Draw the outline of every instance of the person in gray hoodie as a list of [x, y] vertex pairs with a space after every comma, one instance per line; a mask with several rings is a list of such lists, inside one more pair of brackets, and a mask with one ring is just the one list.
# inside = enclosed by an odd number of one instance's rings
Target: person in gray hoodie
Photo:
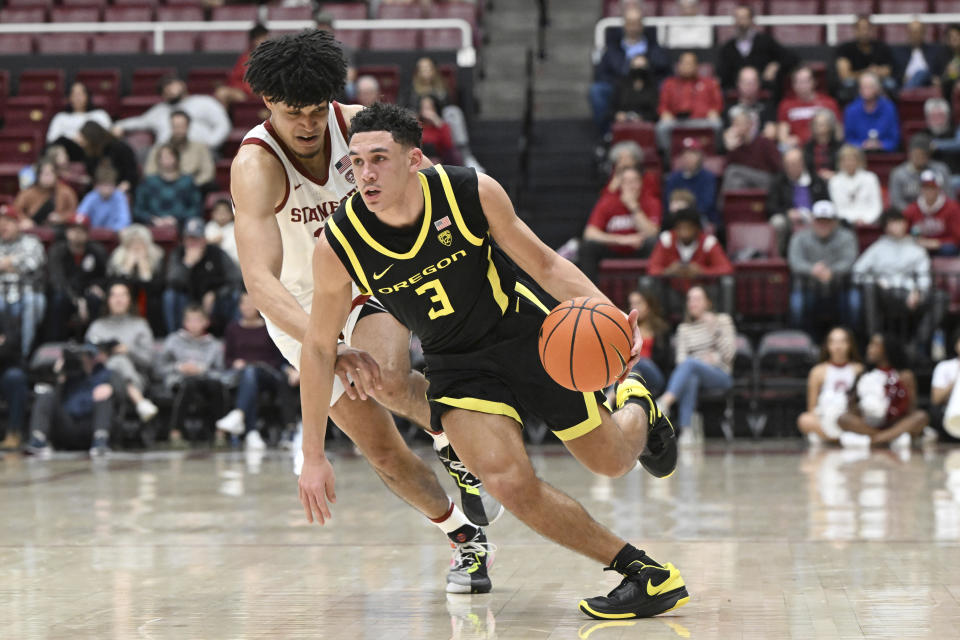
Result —
[[909, 225], [902, 212], [894, 207], [889, 207], [881, 217], [884, 235], [866, 249], [853, 267], [854, 282], [862, 286], [867, 336], [879, 332], [885, 321], [899, 315], [916, 322], [913, 345], [914, 355], [925, 353], [934, 329], [939, 326], [944, 314], [946, 300], [943, 293], [931, 288], [931, 266], [929, 254], [909, 233]]
[[155, 404], [143, 395], [153, 367], [153, 334], [146, 320], [130, 313], [132, 298], [130, 287], [126, 283], [116, 282], [109, 287], [107, 301], [107, 314], [93, 322], [87, 330], [85, 338], [88, 343], [99, 345], [108, 351], [106, 367], [117, 374], [123, 382], [127, 396], [133, 404], [141, 421], [148, 422], [159, 412]]
[[788, 261], [793, 278], [793, 288], [790, 299], [791, 319], [793, 325], [818, 336], [822, 333], [816, 329], [822, 324], [824, 329], [840, 323], [855, 327], [860, 317], [861, 298], [860, 292], [849, 285], [849, 276], [858, 255], [858, 242], [854, 233], [848, 229], [840, 226], [835, 205], [829, 199], [815, 202], [812, 208], [813, 223], [793, 234], [789, 242]]
[[225, 388], [222, 377], [224, 368], [223, 347], [220, 341], [208, 333], [209, 316], [200, 304], [189, 304], [183, 314], [183, 328], [167, 336], [159, 358], [158, 371], [167, 387], [175, 394], [171, 415], [171, 442], [177, 443], [181, 438], [179, 427], [182, 423], [187, 405], [194, 402], [204, 407], [204, 424], [212, 431], [215, 420], [223, 414], [225, 402]]
[[950, 184], [950, 171], [944, 163], [937, 161], [931, 160], [931, 138], [925, 133], [920, 132], [911, 137], [909, 146], [908, 159], [893, 170], [889, 178], [889, 197], [891, 206], [903, 210], [918, 200], [920, 193], [920, 176], [923, 171], [929, 169], [941, 174], [942, 180], [941, 184]]

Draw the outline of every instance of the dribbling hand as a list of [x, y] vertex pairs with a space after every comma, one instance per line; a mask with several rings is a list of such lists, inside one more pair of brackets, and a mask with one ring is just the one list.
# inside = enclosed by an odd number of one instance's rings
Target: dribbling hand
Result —
[[640, 358], [640, 351], [643, 341], [637, 321], [638, 311], [635, 309], [628, 314], [628, 322], [629, 326], [633, 327], [633, 346], [630, 353], [631, 357], [618, 381], [622, 383], [626, 378]]
[[304, 507], [308, 523], [313, 523], [315, 517], [319, 524], [323, 525], [332, 518], [327, 501], [332, 504], [336, 502], [335, 488], [335, 475], [331, 463], [324, 455], [320, 459], [305, 459], [299, 479], [299, 498]]

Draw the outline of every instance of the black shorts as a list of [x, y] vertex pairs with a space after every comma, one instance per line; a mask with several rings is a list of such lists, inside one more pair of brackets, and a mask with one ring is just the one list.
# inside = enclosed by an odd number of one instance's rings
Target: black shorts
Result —
[[434, 355], [425, 355], [426, 366], [425, 375], [430, 384], [427, 395], [431, 410], [431, 427], [436, 430], [442, 430], [441, 420], [444, 413], [454, 408], [507, 416], [522, 424], [521, 412], [540, 419], [562, 440], [574, 439], [591, 431], [602, 423], [601, 405], [606, 401], [602, 392], [584, 393], [568, 390], [552, 380], [543, 368], [538, 354], [538, 336], [541, 325], [549, 309], [529, 287], [518, 283], [516, 292], [511, 295], [507, 312], [478, 349], [465, 353]]

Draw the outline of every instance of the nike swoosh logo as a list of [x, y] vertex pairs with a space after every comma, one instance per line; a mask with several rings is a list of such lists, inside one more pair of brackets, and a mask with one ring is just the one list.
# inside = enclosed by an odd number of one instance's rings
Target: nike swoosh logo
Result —
[[373, 276], [374, 280], [378, 280], [382, 278], [394, 265], [395, 264], [391, 264], [385, 269], [382, 272], [378, 273], [374, 273]]
[[300, 183], [294, 186], [294, 190], [295, 190], [299, 189], [302, 185], [302, 183]]

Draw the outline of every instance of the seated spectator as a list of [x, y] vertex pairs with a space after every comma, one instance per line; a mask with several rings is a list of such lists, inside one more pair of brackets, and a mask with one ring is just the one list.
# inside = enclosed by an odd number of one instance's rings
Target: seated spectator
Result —
[[734, 9], [734, 21], [735, 33], [733, 37], [723, 44], [718, 53], [717, 74], [723, 90], [733, 89], [740, 70], [745, 67], [754, 67], [760, 74], [763, 87], [771, 92], [775, 100], [779, 100], [784, 74], [789, 73], [797, 65], [798, 57], [794, 52], [783, 46], [767, 33], [759, 30], [754, 21], [753, 8], [747, 4], [741, 4]]
[[832, 111], [824, 108], [818, 108], [811, 122], [811, 137], [804, 147], [804, 156], [807, 169], [811, 174], [815, 174], [824, 180], [829, 180], [836, 172], [838, 151], [843, 144], [843, 138], [839, 131], [837, 121]]
[[[247, 62], [251, 53], [258, 45], [269, 37], [269, 30], [263, 25], [257, 22], [248, 32], [248, 48], [236, 61], [227, 78], [226, 83], [216, 88], [213, 95], [228, 109], [234, 103], [252, 99], [254, 95], [249, 85], [244, 79]], [[205, 181], [198, 181], [198, 184], [204, 184]]]
[[[932, 411], [936, 416], [935, 423], [941, 423], [945, 417], [943, 414], [954, 390], [957, 380], [960, 375], [960, 357], [954, 357], [948, 360], [944, 360], [938, 363], [933, 371], [931, 385], [931, 399]], [[956, 330], [951, 338], [956, 354], [960, 356], [960, 330]]]
[[296, 419], [292, 389], [299, 384], [299, 373], [284, 360], [268, 334], [264, 320], [248, 295], [244, 293], [240, 298], [239, 307], [240, 317], [227, 326], [224, 339], [224, 362], [237, 375], [236, 407], [216, 422], [216, 428], [231, 434], [244, 436], [244, 447], [248, 450], [263, 450], [266, 446], [257, 428], [258, 406], [258, 396], [263, 391], [268, 390], [278, 394], [278, 404], [283, 412], [285, 427], [294, 428]]
[[944, 193], [942, 177], [932, 170], [926, 170], [920, 175], [921, 192], [919, 198], [904, 211], [904, 215], [911, 228], [911, 232], [916, 238], [919, 244], [933, 255], [952, 256], [960, 254], [960, 205]]
[[690, 208], [697, 209], [696, 197], [692, 192], [686, 189], [676, 189], [670, 193], [668, 201], [666, 219], [672, 220], [674, 214], [684, 209]]
[[154, 145], [147, 156], [144, 168], [144, 176], [160, 174], [159, 159], [160, 149], [167, 145], [172, 146], [179, 153], [179, 172], [184, 176], [190, 177], [194, 184], [202, 188], [213, 183], [215, 178], [215, 166], [212, 154], [208, 146], [200, 142], [192, 141], [187, 138], [190, 122], [190, 116], [182, 111], [175, 111], [170, 115], [171, 120], [170, 125], [171, 133], [168, 143]]
[[828, 184], [830, 196], [841, 219], [853, 225], [865, 225], [875, 224], [883, 210], [883, 200], [881, 187], [876, 174], [866, 169], [866, 159], [862, 150], [850, 145], [845, 145], [838, 151], [838, 172], [831, 177]]
[[724, 133], [723, 138], [727, 162], [724, 172], [721, 192], [743, 189], [761, 189], [768, 190], [775, 174], [781, 170], [781, 158], [775, 142], [759, 133], [759, 121], [755, 112], [736, 108], [731, 113], [731, 126]]
[[821, 350], [820, 363], [813, 367], [807, 379], [807, 411], [800, 415], [797, 422], [799, 431], [806, 436], [810, 445], [818, 445], [822, 443], [839, 444], [841, 430], [838, 423], [839, 417], [847, 411], [849, 395], [853, 390], [857, 379], [863, 370], [853, 333], [848, 328], [836, 327], [829, 332]]
[[602, 193], [619, 194], [620, 188], [620, 178], [624, 169], [633, 168], [642, 172], [641, 208], [645, 211], [661, 210], [661, 185], [660, 174], [655, 171], [644, 171], [644, 151], [636, 142], [628, 140], [620, 142], [612, 146], [607, 155], [607, 162], [610, 166], [610, 172], [611, 178]]
[[137, 190], [134, 208], [134, 219], [143, 225], [163, 227], [182, 226], [187, 220], [203, 217], [203, 199], [200, 190], [194, 183], [192, 177], [180, 174], [180, 158], [178, 149], [169, 143], [163, 145], [158, 151], [158, 173], [146, 176]]
[[615, 122], [638, 121], [655, 122], [658, 118], [657, 113], [659, 98], [659, 90], [650, 77], [647, 60], [644, 56], [638, 56], [630, 61], [630, 69], [628, 75], [620, 80], [616, 87], [612, 105]]
[[211, 426], [223, 412], [225, 388], [222, 381], [223, 363], [223, 347], [220, 341], [208, 333], [209, 317], [201, 305], [189, 304], [183, 309], [182, 328], [171, 333], [165, 340], [158, 360], [158, 371], [168, 389], [174, 393], [170, 422], [171, 426], [170, 441], [175, 444], [183, 440], [180, 427], [184, 422], [187, 405], [193, 403], [200, 404], [204, 409], [205, 424]]
[[20, 319], [9, 313], [0, 313], [0, 395], [7, 404], [7, 420], [0, 423], [0, 432], [4, 436], [0, 445], [0, 449], [15, 450], [20, 447], [24, 432], [26, 412], [29, 395], [28, 379], [23, 367], [23, 361]]
[[881, 95], [879, 80], [876, 74], [867, 72], [859, 77], [859, 97], [847, 106], [844, 113], [845, 142], [869, 151], [896, 151], [900, 143], [900, 125], [896, 107], [890, 99]]
[[636, 4], [626, 7], [623, 13], [624, 25], [622, 29], [608, 29], [606, 43], [602, 56], [594, 71], [594, 80], [589, 91], [589, 98], [597, 131], [601, 136], [608, 133], [612, 111], [611, 105], [615, 88], [619, 81], [628, 75], [629, 69], [628, 61], [638, 56], [643, 56], [647, 59], [653, 82], [658, 84], [669, 70], [669, 60], [665, 51], [656, 43], [655, 30], [644, 31], [643, 12]]
[[635, 290], [628, 295], [629, 309], [638, 311], [637, 322], [643, 342], [640, 353], [640, 358], [631, 371], [642, 374], [647, 387], [654, 396], [660, 396], [665, 390], [665, 373], [672, 362], [670, 328], [663, 316], [659, 300], [653, 292], [645, 290]]
[[769, 138], [776, 138], [776, 112], [769, 101], [760, 99], [760, 77], [756, 69], [748, 66], [742, 68], [738, 74], [736, 89], [736, 101], [727, 110], [724, 123], [729, 127], [731, 123], [731, 113], [736, 109], [751, 111], [757, 115], [762, 135]]
[[666, 413], [677, 403], [674, 423], [679, 431], [678, 444], [689, 445], [702, 441], [702, 433], [694, 432], [692, 418], [697, 406], [699, 393], [703, 391], [726, 392], [733, 386], [732, 367], [736, 351], [736, 332], [731, 317], [725, 313], [715, 313], [712, 309], [711, 301], [704, 289], [698, 286], [688, 290], [686, 305], [686, 320], [677, 327], [675, 346], [676, 367], [670, 376], [666, 391], [657, 401], [661, 409]]
[[204, 222], [198, 218], [192, 218], [184, 225], [182, 245], [171, 252], [167, 259], [166, 286], [163, 296], [164, 315], [169, 332], [176, 332], [178, 325], [177, 318], [182, 318], [185, 308], [192, 304], [200, 304], [208, 320], [212, 318], [222, 328], [235, 314], [237, 294], [240, 282], [239, 268], [220, 248], [208, 244], [205, 237]]
[[906, 89], [920, 87], [927, 87], [939, 82], [944, 69], [945, 48], [940, 43], [926, 43], [926, 26], [918, 20], [914, 20], [907, 26], [907, 46], [891, 50], [894, 56], [896, 73], [895, 77], [899, 79], [899, 84]]
[[215, 202], [210, 212], [210, 220], [205, 227], [205, 236], [209, 244], [219, 247], [239, 265], [239, 261], [234, 230], [234, 217], [232, 205], [229, 200], [221, 199]]
[[[18, 172], [19, 189], [24, 190], [37, 183], [37, 171], [39, 163], [48, 161], [54, 164], [56, 178], [68, 185], [78, 188], [90, 183], [90, 179], [86, 172], [86, 168], [81, 161], [83, 157], [83, 151], [73, 141], [63, 141], [63, 143], [48, 145], [41, 156], [36, 165], [27, 165]], [[67, 149], [67, 142], [73, 147], [77, 158], [76, 162], [71, 160], [71, 156]]]
[[0, 204], [0, 314], [8, 314], [21, 320], [21, 329], [22, 353], [24, 357], [29, 353], [46, 304], [43, 284], [44, 268], [46, 261], [46, 256], [43, 246], [35, 236], [22, 233], [20, 229], [20, 216], [10, 207]]
[[418, 115], [422, 130], [422, 140], [421, 147], [424, 154], [436, 164], [450, 164], [457, 165], [462, 164], [459, 153], [454, 145], [449, 125], [442, 119], [439, 113], [437, 100], [430, 96], [422, 96], [419, 101]]
[[853, 266], [854, 281], [863, 287], [865, 329], [870, 336], [877, 333], [880, 327], [892, 319], [911, 321], [916, 327], [913, 349], [918, 356], [925, 351], [935, 328], [939, 326], [945, 311], [945, 296], [940, 292], [931, 290], [931, 271], [929, 254], [909, 234], [909, 225], [902, 212], [892, 207], [886, 210], [881, 219], [885, 234], [866, 249]]
[[620, 188], [619, 193], [605, 192], [594, 207], [584, 231], [579, 253], [581, 270], [596, 283], [600, 260], [610, 257], [648, 257], [653, 248], [659, 230], [660, 210], [647, 211], [643, 208], [642, 179], [639, 170], [629, 167], [622, 170], [619, 178]]
[[105, 164], [98, 167], [94, 176], [94, 188], [86, 194], [76, 209], [78, 214], [85, 216], [91, 227], [118, 231], [130, 225], [131, 219], [128, 198], [117, 186], [118, 173], [110, 164]]
[[148, 130], [154, 134], [155, 141], [160, 144], [167, 142], [171, 136], [170, 115], [175, 111], [183, 111], [189, 115], [190, 121], [188, 136], [190, 140], [205, 144], [214, 151], [226, 141], [231, 129], [230, 119], [222, 104], [214, 97], [203, 95], [188, 95], [186, 84], [175, 76], [169, 76], [160, 82], [161, 101], [150, 108], [142, 115], [121, 120], [115, 123], [113, 131], [114, 135], [121, 136], [127, 131], [138, 130]]
[[[834, 68], [839, 87], [835, 95], [840, 95], [840, 102], [847, 103], [854, 99], [859, 80], [866, 74], [872, 74], [876, 80], [877, 94], [883, 89], [889, 92], [895, 91], [898, 85], [894, 72], [895, 63], [892, 51], [887, 44], [876, 38], [876, 34], [869, 15], [862, 15], [857, 18], [854, 29], [854, 40], [840, 44], [836, 50]], [[860, 90], [862, 95], [862, 84]]]
[[[672, 229], [661, 233], [651, 256], [647, 272], [657, 280], [642, 279], [646, 288], [657, 286], [669, 316], [683, 307], [683, 295], [698, 281], [709, 281], [709, 289], [720, 290], [723, 310], [729, 313], [733, 308], [733, 268], [716, 237], [703, 232], [699, 213], [694, 209], [686, 209], [677, 212], [671, 216]], [[719, 286], [714, 282], [719, 279]]]
[[806, 168], [802, 151], [793, 147], [783, 154], [783, 171], [775, 177], [768, 193], [766, 204], [767, 216], [776, 233], [780, 254], [784, 255], [790, 233], [810, 222], [813, 203], [822, 200], [830, 200], [827, 185], [818, 175], [809, 173]]
[[793, 289], [790, 300], [792, 325], [815, 335], [819, 334], [818, 327], [826, 317], [828, 325], [838, 320], [849, 326], [856, 326], [859, 320], [860, 308], [860, 293], [849, 283], [849, 277], [858, 253], [858, 242], [855, 234], [847, 228], [839, 225], [836, 209], [831, 201], [817, 201], [812, 208], [813, 223], [793, 234], [789, 244], [788, 261], [793, 279]]
[[153, 334], [144, 318], [131, 314], [132, 304], [131, 291], [127, 284], [118, 282], [110, 286], [107, 301], [107, 314], [91, 322], [85, 337], [87, 343], [95, 345], [107, 354], [106, 367], [116, 374], [117, 379], [134, 407], [141, 421], [147, 422], [157, 415], [158, 409], [144, 394], [152, 372], [153, 360]]
[[110, 372], [99, 359], [96, 347], [88, 346], [69, 346], [52, 367], [57, 385], [41, 384], [35, 386], [36, 395], [31, 416], [29, 442], [27, 452], [42, 458], [49, 457], [53, 447], [65, 450], [89, 450], [91, 456], [103, 456], [109, 451], [109, 437], [115, 410], [115, 401]]
[[105, 129], [109, 129], [112, 123], [111, 117], [102, 109], [92, 107], [91, 97], [86, 86], [80, 82], [74, 82], [70, 87], [66, 109], [54, 115], [50, 122], [46, 136], [47, 143], [54, 143], [62, 139], [69, 141], [73, 139], [87, 121], [95, 122]]
[[363, 75], [358, 78], [356, 84], [356, 102], [364, 107], [368, 107], [381, 100], [379, 83], [375, 76], [367, 75]]
[[942, 184], [949, 184], [950, 176], [950, 170], [942, 162], [931, 160], [931, 142], [928, 135], [920, 133], [913, 136], [910, 141], [907, 161], [898, 166], [891, 172], [889, 182], [889, 193], [890, 205], [901, 210], [905, 209], [915, 202], [920, 196], [920, 175], [927, 170], [931, 170], [940, 175], [942, 180]]
[[688, 51], [681, 54], [676, 66], [676, 74], [666, 79], [660, 87], [660, 97], [658, 111], [660, 118], [656, 126], [657, 143], [660, 149], [669, 155], [671, 148], [671, 133], [676, 126], [711, 127], [719, 134], [722, 127], [721, 115], [723, 108], [723, 98], [718, 82], [712, 77], [698, 75], [698, 60], [695, 53]]
[[164, 287], [163, 250], [154, 242], [149, 230], [141, 224], [134, 224], [119, 232], [119, 244], [110, 256], [107, 267], [108, 278], [122, 280], [130, 288], [132, 297], [136, 304], [143, 307], [147, 319], [154, 334], [165, 334], [167, 330], [162, 311], [162, 295]]
[[700, 0], [675, 0], [679, 10], [677, 15], [688, 19], [686, 23], [681, 25], [670, 25], [666, 27], [665, 42], [664, 46], [668, 49], [679, 50], [697, 48], [703, 48], [710, 49], [714, 47], [713, 29], [710, 24], [696, 19], [702, 16], [702, 6]]
[[838, 418], [838, 423], [843, 432], [839, 439], [844, 446], [871, 446], [884, 445], [909, 448], [912, 437], [919, 439], [930, 418], [924, 411], [917, 409], [916, 377], [908, 368], [908, 359], [902, 346], [893, 336], [886, 334], [873, 334], [867, 348], [866, 361], [872, 368], [858, 378], [854, 392], [850, 397], [850, 408]]
[[816, 91], [814, 75], [809, 67], [803, 66], [794, 71], [792, 78], [793, 95], [785, 97], [780, 103], [777, 114], [778, 128], [778, 140], [784, 147], [803, 146], [811, 139], [811, 124], [814, 116], [819, 109], [828, 109], [838, 120], [841, 115], [836, 101], [831, 97]]
[[50, 297], [47, 314], [49, 327], [45, 336], [54, 341], [63, 341], [67, 336], [82, 337], [89, 323], [99, 315], [101, 306], [106, 296], [104, 289], [106, 277], [107, 252], [101, 244], [89, 239], [89, 220], [81, 215], [77, 215], [68, 221], [64, 240], [55, 243], [48, 252]]
[[95, 177], [97, 169], [102, 164], [107, 164], [117, 171], [119, 181], [117, 186], [121, 192], [128, 193], [135, 189], [139, 180], [139, 168], [136, 157], [131, 147], [125, 142], [115, 137], [108, 131], [95, 122], [88, 121], [81, 128], [75, 139], [83, 154], [82, 161], [86, 168], [88, 177], [92, 181]]
[[956, 193], [960, 187], [960, 183], [954, 174], [960, 173], [960, 128], [953, 130], [949, 103], [943, 98], [936, 97], [925, 100], [924, 109], [926, 128], [923, 132], [928, 135], [931, 141], [931, 147], [935, 158], [942, 161], [948, 168], [952, 175], [949, 183], [952, 193]]
[[51, 159], [41, 159], [36, 168], [36, 182], [30, 187], [19, 192], [12, 205], [21, 215], [21, 228], [27, 229], [36, 226], [52, 226], [62, 224], [66, 218], [74, 213], [77, 207], [77, 196], [73, 188], [58, 178], [55, 165]]
[[954, 86], [960, 75], [960, 24], [951, 24], [947, 26], [946, 34], [947, 50], [945, 57], [945, 65], [941, 80], [943, 96], [952, 96]]
[[687, 189], [696, 196], [697, 208], [703, 216], [705, 222], [718, 229], [724, 225], [716, 206], [716, 198], [717, 180], [714, 174], [703, 168], [703, 149], [695, 138], [686, 138], [683, 143], [683, 149], [677, 163], [678, 168], [667, 176], [664, 186], [664, 197], [669, 199], [672, 192], [677, 189]]

